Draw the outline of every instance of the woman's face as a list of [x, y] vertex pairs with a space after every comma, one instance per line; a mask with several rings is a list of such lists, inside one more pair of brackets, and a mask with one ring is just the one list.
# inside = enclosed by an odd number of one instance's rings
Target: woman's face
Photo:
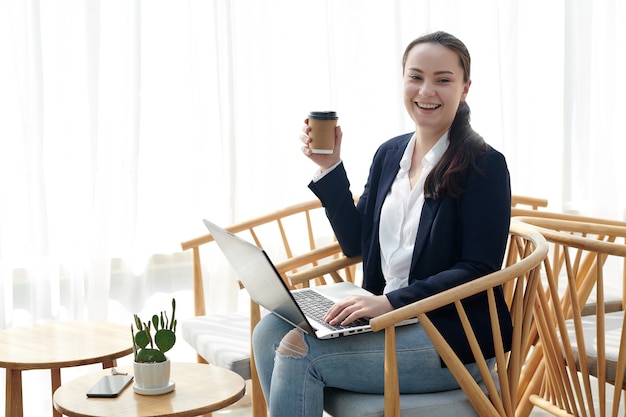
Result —
[[454, 51], [436, 43], [421, 43], [414, 46], [408, 53], [404, 70], [404, 102], [406, 109], [418, 128], [423, 131], [430, 131], [438, 137], [450, 128], [460, 102], [464, 101], [472, 81], [464, 82], [464, 74], [457, 55]]

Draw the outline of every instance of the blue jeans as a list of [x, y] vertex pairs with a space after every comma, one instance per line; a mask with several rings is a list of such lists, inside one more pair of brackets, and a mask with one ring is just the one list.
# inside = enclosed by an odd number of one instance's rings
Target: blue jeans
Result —
[[[281, 352], [277, 351], [284, 336], [295, 328], [273, 314], [267, 314], [255, 328], [252, 339], [256, 364], [263, 391], [272, 417], [319, 417], [323, 415], [324, 387], [334, 387], [357, 392], [382, 394], [384, 390], [384, 331], [367, 333], [327, 340], [319, 340], [295, 329], [298, 337], [289, 339], [301, 342], [303, 337], [304, 343], [282, 344]], [[419, 393], [443, 391], [457, 389], [458, 385], [448, 369], [443, 367], [439, 356], [420, 323], [396, 328], [400, 393]], [[467, 366], [471, 374], [479, 381], [480, 377], [476, 366], [472, 364]]]

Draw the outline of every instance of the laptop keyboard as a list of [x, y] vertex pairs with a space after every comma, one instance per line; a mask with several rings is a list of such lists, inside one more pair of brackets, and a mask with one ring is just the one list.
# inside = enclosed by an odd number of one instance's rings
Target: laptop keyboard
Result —
[[315, 291], [310, 290], [306, 291], [301, 291], [291, 292], [294, 298], [304, 313], [329, 329], [340, 330], [365, 325], [369, 324], [369, 320], [365, 318], [358, 319], [351, 323], [345, 326], [328, 324], [323, 319], [326, 313], [334, 304], [334, 302]]

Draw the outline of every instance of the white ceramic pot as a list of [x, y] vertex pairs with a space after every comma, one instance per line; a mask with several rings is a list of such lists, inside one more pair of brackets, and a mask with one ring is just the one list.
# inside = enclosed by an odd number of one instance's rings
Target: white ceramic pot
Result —
[[133, 362], [135, 383], [135, 386], [140, 389], [151, 390], [159, 389], [167, 387], [170, 383], [170, 375], [171, 363], [169, 357], [165, 362], [147, 363]]

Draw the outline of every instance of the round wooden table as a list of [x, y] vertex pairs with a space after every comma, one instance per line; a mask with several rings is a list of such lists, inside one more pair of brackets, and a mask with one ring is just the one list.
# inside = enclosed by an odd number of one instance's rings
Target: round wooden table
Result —
[[[149, 416], [172, 417], [191, 417], [213, 412], [235, 403], [245, 394], [245, 381], [237, 374], [229, 370], [206, 364], [172, 362], [171, 379], [175, 384], [174, 391], [160, 395], [148, 396], [135, 393], [131, 383], [117, 398], [87, 398], [86, 393], [102, 376], [107, 375], [107, 370], [93, 372], [63, 384], [54, 394], [53, 399], [54, 405], [57, 410], [70, 417], [140, 417]], [[132, 366], [119, 368], [132, 375]]]
[[[116, 359], [132, 353], [132, 343], [130, 327], [102, 322], [75, 322], [50, 322], [0, 330], [0, 367], [6, 368], [6, 399], [5, 416], [10, 417], [23, 417], [22, 380], [22, 370], [50, 369], [52, 390], [53, 394], [61, 385], [61, 368], [98, 363], [102, 363], [103, 368], [115, 367]], [[61, 416], [53, 407], [52, 412], [54, 416]]]

